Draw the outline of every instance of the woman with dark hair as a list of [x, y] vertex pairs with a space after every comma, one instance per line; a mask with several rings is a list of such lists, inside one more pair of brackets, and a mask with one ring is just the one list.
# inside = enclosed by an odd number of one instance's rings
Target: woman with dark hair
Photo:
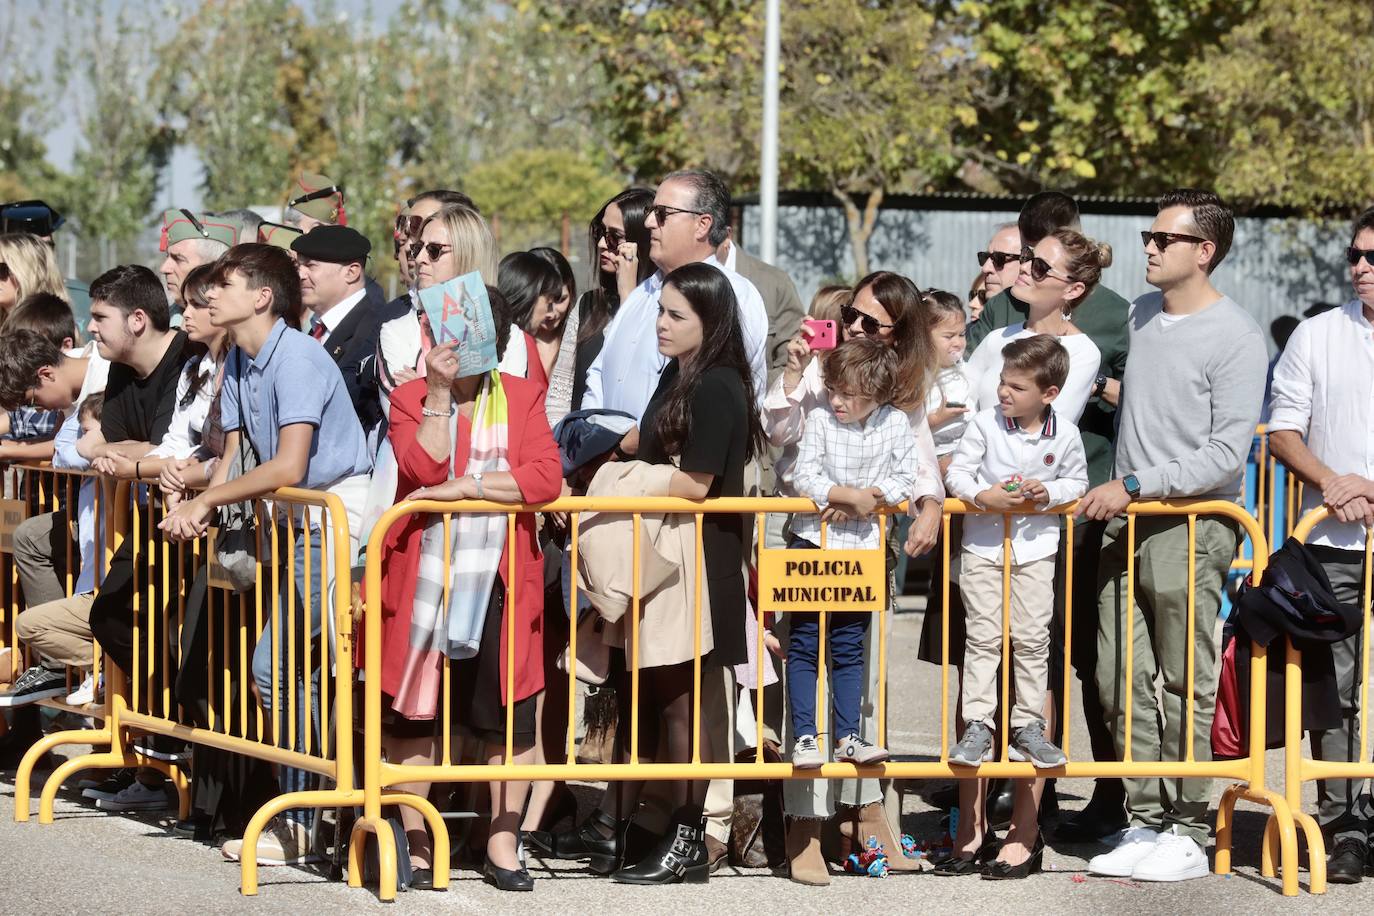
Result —
[[645, 222], [654, 198], [654, 191], [633, 187], [619, 193], [603, 206], [589, 224], [589, 262], [597, 265], [596, 283], [582, 296], [577, 308], [578, 328], [571, 401], [572, 410], [580, 408], [585, 387], [586, 374], [604, 344], [604, 331], [622, 302], [638, 284], [654, 273], [655, 267], [649, 256], [650, 238]]
[[562, 299], [565, 282], [556, 267], [540, 256], [528, 251], [510, 253], [501, 260], [498, 270], [498, 286], [508, 306], [512, 337], [519, 336], [525, 346], [508, 348], [500, 368], [502, 372], [534, 381], [547, 390], [550, 372], [559, 352], [568, 302]]
[[[696, 499], [744, 495], [744, 466], [764, 449], [763, 427], [753, 404], [753, 385], [735, 298], [727, 277], [712, 265], [695, 263], [681, 267], [665, 278], [657, 324], [658, 351], [670, 361], [643, 417], [639, 463], [672, 466], [660, 495]], [[702, 709], [708, 716], [728, 715], [726, 704], [734, 698], [710, 698], [705, 694], [724, 679], [711, 673], [747, 661], [745, 616], [748, 612], [742, 559], [749, 547], [751, 523], [744, 515], [708, 514], [700, 524], [709, 613], [702, 625]], [[640, 646], [656, 646], [661, 664], [640, 667], [640, 707], [662, 731], [667, 762], [689, 762], [694, 732], [702, 735], [704, 759], [714, 760], [729, 749], [709, 747], [711, 728], [693, 721], [694, 614], [691, 608], [671, 618], [649, 618], [641, 607]], [[621, 883], [652, 884], [707, 881], [709, 868], [703, 814], [707, 781], [693, 780], [673, 785], [673, 816], [668, 830], [638, 863], [627, 861], [612, 877]], [[623, 839], [638, 804], [638, 786], [627, 786], [627, 791], [606, 796], [617, 801], [614, 831], [617, 858], [627, 853]], [[629, 693], [629, 677], [617, 688]], [[663, 658], [667, 645], [676, 651]]]
[[548, 247], [537, 247], [529, 251], [553, 265], [562, 279], [562, 290], [553, 305], [554, 311], [564, 316], [560, 334], [561, 339], [554, 362], [549, 371], [549, 388], [546, 400], [546, 409], [551, 427], [555, 425], [572, 409], [572, 394], [578, 334], [580, 326], [579, 313], [570, 306], [577, 299], [577, 287], [574, 272], [568, 261], [558, 250]]

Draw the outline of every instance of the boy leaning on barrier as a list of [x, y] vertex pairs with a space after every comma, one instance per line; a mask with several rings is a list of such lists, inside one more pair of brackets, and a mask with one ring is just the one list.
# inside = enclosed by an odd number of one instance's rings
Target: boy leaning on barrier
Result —
[[[1321, 563], [1339, 602], [1360, 607], [1364, 578], [1366, 527], [1374, 522], [1374, 444], [1367, 432], [1374, 427], [1374, 242], [1374, 208], [1358, 216], [1346, 254], [1355, 298], [1341, 307], [1299, 323], [1274, 370], [1269, 431], [1270, 452], [1304, 483], [1303, 513], [1325, 504], [1333, 517], [1317, 526], [1307, 541], [1311, 555]], [[1330, 778], [1317, 781], [1318, 821], [1328, 841], [1327, 881], [1345, 884], [1362, 882], [1368, 862], [1371, 809], [1360, 780]], [[1361, 747], [1360, 706], [1362, 633], [1357, 633], [1331, 646], [1335, 681], [1341, 699], [1342, 727], [1311, 732], [1314, 758], [1328, 761], [1358, 761]]]
[[[225, 455], [235, 455], [245, 435], [260, 463], [240, 477], [227, 479], [235, 460], [219, 462], [205, 491], [177, 505], [159, 525], [171, 539], [186, 540], [202, 537], [219, 507], [262, 498], [285, 486], [334, 492], [344, 503], [354, 555], [371, 462], [363, 431], [339, 370], [319, 342], [287, 324], [282, 316], [299, 313], [301, 292], [295, 263], [283, 249], [263, 244], [241, 244], [223, 254], [208, 282], [207, 296], [212, 324], [231, 331], [235, 345], [228, 355], [221, 395], [221, 420], [226, 434]], [[312, 513], [308, 524], [295, 524], [293, 545], [283, 524], [275, 541], [294, 553], [294, 583], [280, 583], [296, 589], [294, 605], [282, 596], [280, 618], [292, 607], [299, 619], [284, 622], [295, 631], [294, 640], [268, 622], [254, 649], [251, 672], [267, 719], [291, 706], [285, 691], [295, 691], [295, 751], [305, 751], [307, 730], [317, 727], [320, 669], [304, 671], [303, 650], [292, 648], [325, 635], [311, 663], [328, 671], [330, 619], [323, 609], [334, 574], [323, 553], [319, 522]], [[308, 813], [292, 808], [276, 819], [257, 841], [258, 864], [297, 864], [310, 860]], [[283, 793], [307, 789], [307, 773], [281, 765], [277, 770]], [[279, 580], [285, 578], [285, 549], [282, 556], [260, 558]], [[234, 860], [241, 854], [241, 840], [224, 844], [224, 855]], [[281, 721], [277, 743], [287, 748], [292, 729]], [[271, 541], [262, 533], [259, 545]]]
[[[1125, 514], [1133, 500], [1184, 499], [1238, 501], [1265, 385], [1267, 354], [1261, 330], [1244, 308], [1212, 286], [1211, 274], [1230, 249], [1235, 224], [1231, 210], [1212, 192], [1178, 188], [1161, 196], [1153, 225], [1141, 234], [1147, 260], [1146, 280], [1161, 291], [1138, 298], [1131, 307], [1129, 356], [1121, 387], [1114, 479], [1091, 490], [1078, 506], [1081, 517], [1107, 521], [1100, 561], [1097, 684], [1118, 751], [1138, 762], [1186, 760], [1189, 740], [1197, 762], [1210, 760], [1219, 646], [1214, 631], [1223, 586], [1238, 543], [1239, 527], [1229, 518], [1203, 515], [1196, 518], [1193, 573], [1195, 629], [1189, 634], [1189, 519], [1185, 516], [1141, 516], [1134, 527], [1134, 595], [1126, 595], [1129, 534]], [[1207, 875], [1209, 778], [1125, 778], [1130, 826], [1115, 838], [1113, 851], [1092, 858], [1090, 873], [1150, 881], [1177, 881]], [[1188, 680], [1188, 640], [1194, 646], [1194, 679]], [[1193, 734], [1186, 734], [1189, 695], [1194, 706]], [[1127, 652], [1133, 655], [1131, 684], [1125, 681]], [[1132, 733], [1125, 734], [1127, 702], [1132, 708]], [[1134, 644], [1125, 644], [1129, 613]], [[1163, 684], [1156, 700], [1156, 674]]]

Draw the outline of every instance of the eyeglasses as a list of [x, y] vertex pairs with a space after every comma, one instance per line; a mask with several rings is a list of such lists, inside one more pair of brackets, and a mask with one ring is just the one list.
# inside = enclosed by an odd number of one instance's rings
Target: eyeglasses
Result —
[[344, 190], [342, 186], [338, 185], [331, 185], [331, 186], [313, 191], [290, 200], [287, 204], [287, 208], [295, 208], [300, 204], [319, 199], [331, 197], [337, 194], [342, 198], [344, 195]]
[[991, 252], [987, 251], [979, 251], [977, 254], [977, 262], [980, 267], [984, 266], [989, 259], [993, 261], [994, 269], [999, 271], [1003, 269], [1008, 263], [1021, 260], [1021, 255], [1017, 253], [1004, 252], [998, 251]]
[[[1374, 249], [1360, 249], [1352, 246], [1346, 249], [1346, 257], [1348, 262], [1352, 267], [1358, 264], [1362, 257], [1370, 266], [1374, 266]], [[5, 267], [1, 263], [0, 267]]]
[[1034, 281], [1041, 282], [1047, 277], [1053, 277], [1070, 283], [1078, 281], [1067, 275], [1055, 274], [1050, 264], [1042, 258], [1035, 256], [1027, 250], [1022, 253], [1020, 261], [1030, 263], [1030, 275]]
[[844, 326], [851, 327], [856, 321], [861, 322], [860, 326], [866, 335], [876, 336], [881, 328], [893, 328], [893, 324], [883, 324], [872, 316], [861, 312], [851, 306], [842, 306], [841, 311], [841, 318]]
[[598, 239], [604, 239], [606, 243], [608, 250], [615, 251], [623, 243], [627, 240], [626, 234], [623, 230], [617, 229], [603, 225], [599, 225], [596, 234]]
[[452, 245], [447, 245], [435, 242], [425, 243], [416, 241], [409, 248], [409, 254], [411, 259], [416, 261], [422, 251], [427, 253], [431, 262], [437, 262], [440, 257], [446, 252], [452, 249]]
[[395, 238], [399, 241], [411, 238], [418, 234], [423, 223], [423, 218], [417, 215], [402, 215], [396, 217], [394, 232]]
[[664, 225], [669, 215], [676, 213], [688, 213], [698, 215], [709, 215], [702, 211], [693, 210], [673, 207], [665, 205], [653, 205], [649, 211], [654, 217], [655, 221], [658, 226]]
[[1142, 246], [1147, 247], [1153, 241], [1158, 251], [1163, 253], [1170, 244], [1176, 242], [1202, 243], [1210, 240], [1195, 236], [1184, 234], [1158, 231], [1154, 232], [1148, 231], [1141, 231]]

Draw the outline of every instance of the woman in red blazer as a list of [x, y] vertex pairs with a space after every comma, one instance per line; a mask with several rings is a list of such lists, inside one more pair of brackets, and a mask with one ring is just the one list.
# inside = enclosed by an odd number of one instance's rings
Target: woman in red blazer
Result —
[[[502, 374], [500, 378], [508, 406], [506, 453], [509, 470], [482, 473], [480, 483], [467, 473], [472, 431], [471, 420], [484, 375], [456, 378], [457, 363], [452, 344], [436, 346], [426, 357], [427, 376], [400, 386], [392, 395], [389, 435], [398, 465], [397, 498], [484, 499], [510, 503], [539, 503], [557, 498], [561, 485], [561, 462], [544, 411], [544, 389], [535, 382]], [[507, 703], [514, 703], [514, 763], [532, 762], [536, 696], [543, 688], [543, 562], [536, 535], [536, 515], [527, 513], [516, 516], [515, 537], [505, 543], [476, 657], [450, 662], [450, 708], [456, 727], [485, 740], [488, 763], [501, 763], [504, 757]], [[393, 706], [413, 711], [414, 703], [396, 704], [398, 693], [414, 689], [416, 681], [410, 638], [421, 552], [421, 539], [429, 517], [415, 514], [391, 530], [384, 549], [382, 595], [383, 659], [381, 688], [389, 703], [386, 750], [391, 763], [431, 763], [437, 760], [441, 721], [427, 716], [406, 717]], [[493, 814], [483, 877], [502, 889], [528, 889], [533, 883], [516, 859], [518, 821], [528, 789], [528, 782], [491, 783]], [[418, 887], [432, 881], [429, 841], [422, 820], [402, 807]], [[514, 696], [507, 696], [507, 636], [513, 615], [515, 638]], [[512, 555], [515, 566], [512, 608], [504, 604]], [[429, 672], [418, 675], [419, 682], [438, 691], [443, 680]], [[456, 441], [451, 438], [450, 412], [456, 410]], [[409, 791], [426, 795], [428, 785], [408, 786]], [[437, 698], [437, 716], [444, 715], [444, 697]]]

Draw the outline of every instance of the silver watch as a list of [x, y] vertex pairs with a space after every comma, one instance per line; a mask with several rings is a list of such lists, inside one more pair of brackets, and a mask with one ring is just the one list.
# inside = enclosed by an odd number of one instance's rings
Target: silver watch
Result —
[[477, 489], [477, 495], [479, 499], [485, 499], [482, 480], [484, 475], [480, 472], [478, 472], [471, 475]]

